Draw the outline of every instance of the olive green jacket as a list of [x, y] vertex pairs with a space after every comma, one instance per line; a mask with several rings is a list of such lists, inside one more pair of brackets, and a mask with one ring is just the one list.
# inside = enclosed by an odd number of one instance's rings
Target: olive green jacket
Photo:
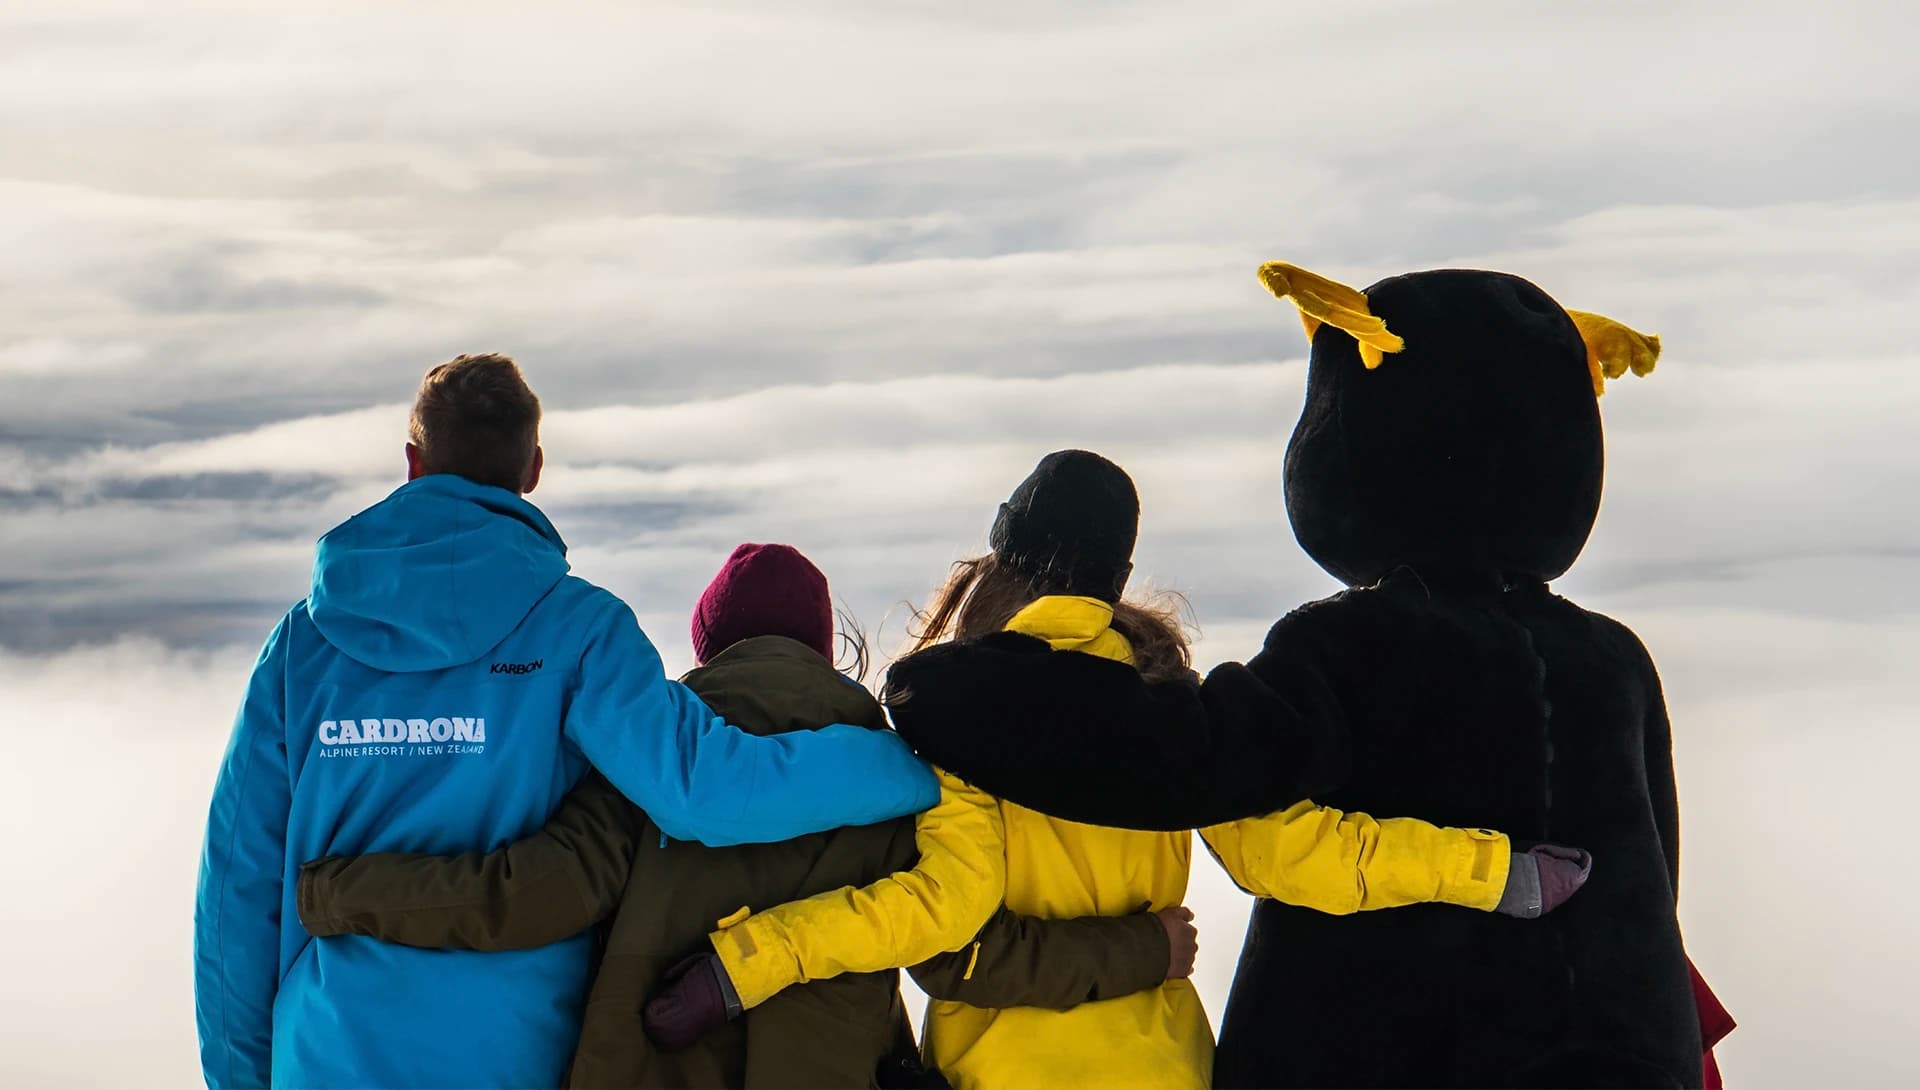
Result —
[[[597, 773], [582, 782], [540, 832], [494, 852], [444, 856], [395, 853], [316, 861], [303, 868], [297, 893], [301, 920], [314, 935], [359, 934], [413, 946], [500, 950], [544, 946], [600, 924], [604, 951], [586, 1006], [568, 1085], [578, 1087], [870, 1087], [879, 1061], [912, 1048], [894, 972], [848, 975], [792, 988], [712, 1033], [687, 1053], [663, 1054], [642, 1033], [641, 1005], [672, 965], [707, 948], [707, 934], [722, 918], [847, 886], [862, 886], [916, 862], [911, 820], [836, 830], [776, 844], [713, 848], [668, 839]], [[1001, 911], [969, 947], [912, 970], [929, 994], [981, 1006], [1035, 1005], [1061, 1008], [1158, 985], [1166, 975], [1166, 935], [1150, 915], [1045, 922]], [[837, 722], [887, 729], [879, 703], [810, 649], [779, 636], [738, 642], [684, 680], [719, 716], [757, 734], [813, 729]]]

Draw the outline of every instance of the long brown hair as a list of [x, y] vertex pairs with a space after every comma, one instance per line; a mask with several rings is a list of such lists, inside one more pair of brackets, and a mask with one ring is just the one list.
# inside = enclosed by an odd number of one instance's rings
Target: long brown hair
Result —
[[836, 657], [833, 664], [836, 670], [857, 682], [865, 683], [870, 664], [870, 653], [868, 639], [854, 614], [846, 606], [836, 604], [834, 611], [836, 619], [835, 637]]
[[[1001, 631], [1015, 614], [1038, 598], [1054, 592], [989, 554], [956, 561], [945, 584], [937, 591], [926, 609], [915, 611], [909, 653], [949, 639], [964, 639]], [[1148, 680], [1157, 681], [1185, 675], [1191, 668], [1187, 601], [1175, 591], [1156, 592], [1142, 601], [1123, 599], [1114, 605], [1112, 628], [1132, 644], [1135, 666]]]

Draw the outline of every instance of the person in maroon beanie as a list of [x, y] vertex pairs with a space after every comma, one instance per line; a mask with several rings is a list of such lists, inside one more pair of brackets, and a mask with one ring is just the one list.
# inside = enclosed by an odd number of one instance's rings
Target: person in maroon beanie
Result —
[[[825, 832], [775, 844], [717, 848], [673, 840], [596, 774], [582, 784], [541, 831], [490, 853], [459, 856], [389, 854], [317, 861], [303, 868], [298, 899], [301, 921], [315, 935], [358, 934], [412, 946], [504, 950], [538, 947], [598, 926], [605, 941], [566, 1085], [589, 1087], [866, 1087], [918, 1078], [916, 1054], [894, 971], [844, 976], [793, 988], [696, 1040], [692, 1031], [662, 1047], [642, 1026], [649, 995], [676, 981], [693, 1004], [680, 1011], [654, 1002], [654, 1020], [671, 1032], [676, 1020], [704, 1026], [704, 1006], [739, 1014], [740, 1000], [696, 953], [707, 949], [706, 933], [744, 905], [769, 906], [844, 887], [860, 887], [913, 865], [918, 856], [912, 818]], [[690, 632], [699, 667], [682, 679], [718, 714], [754, 734], [811, 731], [839, 722], [888, 730], [885, 712], [857, 677], [864, 672], [865, 643], [852, 628], [838, 635], [828, 580], [802, 553], [785, 544], [742, 544], [734, 550], [693, 609]], [[852, 653], [851, 678], [832, 662], [840, 639]]]

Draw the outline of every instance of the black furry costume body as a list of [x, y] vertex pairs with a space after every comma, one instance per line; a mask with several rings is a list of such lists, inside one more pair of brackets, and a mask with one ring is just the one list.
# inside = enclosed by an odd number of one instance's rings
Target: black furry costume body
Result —
[[1595, 861], [1588, 885], [1558, 912], [1532, 922], [1429, 905], [1338, 918], [1264, 899], [1257, 904], [1222, 1027], [1214, 1077], [1221, 1086], [1700, 1086], [1702, 1049], [1675, 911], [1678, 871], [1677, 815], [1667, 715], [1653, 663], [1629, 629], [1552, 594], [1546, 586], [1579, 555], [1598, 509], [1603, 446], [1584, 340], [1570, 315], [1531, 283], [1500, 274], [1449, 270], [1396, 277], [1369, 288], [1362, 305], [1406, 342], [1375, 368], [1363, 366], [1354, 336], [1325, 323], [1314, 334], [1306, 407], [1287, 454], [1287, 506], [1302, 547], [1353, 589], [1288, 614], [1246, 666], [1222, 665], [1201, 686], [1147, 685], [1130, 669], [1009, 635], [935, 648], [897, 663], [889, 684], [914, 696], [894, 709], [896, 726], [932, 760], [999, 796], [1076, 821], [1147, 828], [1195, 827], [1279, 808], [1306, 796], [1336, 808], [1503, 829], [1519, 840], [1550, 840], [1591, 850]]

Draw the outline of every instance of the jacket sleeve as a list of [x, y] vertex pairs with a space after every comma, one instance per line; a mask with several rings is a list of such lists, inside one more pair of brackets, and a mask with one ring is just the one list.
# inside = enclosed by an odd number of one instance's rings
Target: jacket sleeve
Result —
[[1250, 894], [1337, 915], [1419, 903], [1440, 902], [1491, 911], [1501, 901], [1510, 865], [1511, 845], [1504, 833], [1440, 827], [1412, 818], [1377, 820], [1363, 813], [1346, 813], [1305, 801], [1283, 811], [1203, 829], [1202, 838], [1234, 882]]
[[1166, 980], [1170, 953], [1166, 931], [1150, 911], [1119, 917], [1090, 916], [1068, 919], [1044, 919], [1016, 914], [1002, 907], [966, 948], [940, 955], [911, 968], [910, 975], [930, 997], [994, 1009], [1022, 1006], [1067, 1010], [1084, 1003], [1120, 997], [1160, 985]]
[[762, 737], [730, 726], [681, 683], [666, 679], [659, 656], [625, 605], [616, 603], [590, 637], [583, 653], [579, 686], [567, 708], [564, 730], [587, 759], [671, 837], [715, 846], [775, 842], [846, 825], [864, 825], [919, 812], [939, 801], [939, 785], [933, 774], [895, 734], [847, 725]]
[[570, 938], [612, 914], [627, 880], [635, 843], [635, 812], [624, 797], [600, 776], [591, 772], [567, 798], [541, 831], [490, 853], [470, 852], [452, 856], [394, 853], [317, 860], [302, 867], [296, 901], [303, 926], [315, 936], [358, 934], [414, 947], [449, 947], [489, 951], [532, 948]]
[[195, 1002], [203, 1075], [210, 1088], [268, 1086], [272, 1068], [272, 1012], [280, 974], [280, 923], [284, 888], [285, 838], [291, 803], [290, 777], [285, 754], [285, 687], [287, 622], [283, 619], [266, 643], [254, 668], [216, 780], [208, 818], [196, 896], [194, 939]]
[[1006, 877], [1003, 823], [998, 803], [986, 794], [943, 772], [941, 801], [915, 821], [915, 841], [921, 856], [914, 869], [896, 873], [863, 888], [844, 887], [746, 916], [722, 921], [710, 939], [745, 1008], [751, 1009], [790, 985], [852, 972], [874, 972], [915, 964], [935, 954], [959, 949], [977, 934], [1003, 901]]
[[1660, 681], [1649, 657], [1646, 664], [1648, 690], [1643, 743], [1647, 783], [1656, 826], [1667, 865], [1671, 891], [1677, 904], [1680, 851], [1677, 787], [1673, 761], [1671, 726]]
[[1129, 665], [1087, 654], [1052, 650], [1041, 640], [1012, 632], [936, 646], [904, 658], [890, 670], [886, 699], [897, 729], [923, 756], [1001, 798], [1063, 819], [1108, 826], [1173, 832], [1271, 812], [1338, 786], [1345, 774], [1344, 724], [1337, 704], [1307, 656], [1262, 654], [1273, 678], [1232, 662], [1217, 667], [1202, 684], [1182, 679], [1150, 683]]

